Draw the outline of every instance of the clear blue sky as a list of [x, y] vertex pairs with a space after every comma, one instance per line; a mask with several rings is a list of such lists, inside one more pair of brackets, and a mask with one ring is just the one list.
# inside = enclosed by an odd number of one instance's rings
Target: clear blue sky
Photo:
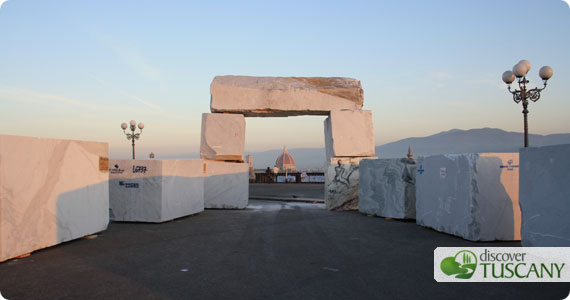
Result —
[[[215, 75], [290, 76], [343, 76], [361, 79], [365, 94], [364, 108], [373, 110], [376, 145], [412, 136], [424, 136], [455, 128], [495, 127], [510, 131], [522, 131], [522, 108], [514, 103], [501, 80], [501, 74], [522, 59], [529, 59], [533, 65], [529, 77], [533, 86], [540, 84], [538, 69], [543, 65], [553, 66], [554, 75], [539, 102], [530, 104], [530, 129], [533, 134], [570, 133], [570, 100], [565, 89], [570, 81], [570, 8], [562, 0], [490, 1], [248, 1], [43, 1], [9, 0], [0, 7], [0, 134], [106, 141], [110, 143], [111, 157], [128, 159], [130, 147], [120, 128], [120, 123], [135, 119], [147, 125], [138, 146], [139, 153], [169, 155], [199, 151], [201, 113], [209, 111], [209, 85]], [[292, 118], [247, 118], [246, 151], [255, 151], [283, 147], [321, 147], [324, 143], [322, 117], [296, 117]]]

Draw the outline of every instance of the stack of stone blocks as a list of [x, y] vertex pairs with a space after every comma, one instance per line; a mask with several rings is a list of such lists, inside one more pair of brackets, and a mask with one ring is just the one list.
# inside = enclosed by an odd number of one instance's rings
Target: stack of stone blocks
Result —
[[204, 113], [202, 116], [202, 121], [200, 151], [201, 157], [204, 161], [204, 208], [232, 209], [244, 209], [247, 205], [248, 201], [249, 183], [249, 168], [248, 164], [243, 162], [243, 157], [245, 141], [245, 119], [243, 114], [209, 113]]
[[[247, 164], [242, 168], [245, 132], [245, 117], [284, 117], [302, 115], [325, 115], [325, 138], [326, 150], [325, 173], [325, 200], [327, 208], [331, 210], [355, 210], [358, 206], [358, 165], [361, 160], [374, 156], [374, 140], [372, 112], [368, 110], [362, 110], [363, 100], [363, 92], [360, 81], [351, 78], [287, 77], [218, 76], [214, 78], [211, 87], [211, 113], [202, 115], [201, 157], [211, 163], [217, 162], [216, 169], [220, 177], [216, 181], [206, 178], [211, 184], [206, 183], [205, 196], [205, 208], [243, 208], [247, 203]], [[233, 173], [235, 178], [230, 181], [227, 175], [231, 168], [239, 168], [240, 173]], [[233, 194], [236, 190], [240, 192], [238, 198]], [[242, 180], [242, 172], [246, 175]], [[227, 191], [219, 190], [225, 187]]]
[[358, 210], [358, 204], [359, 163], [363, 160], [373, 158], [375, 151], [372, 112], [368, 110], [336, 110], [330, 112], [329, 116], [324, 123], [326, 157], [327, 159], [325, 167], [325, 199], [326, 205], [329, 210]]

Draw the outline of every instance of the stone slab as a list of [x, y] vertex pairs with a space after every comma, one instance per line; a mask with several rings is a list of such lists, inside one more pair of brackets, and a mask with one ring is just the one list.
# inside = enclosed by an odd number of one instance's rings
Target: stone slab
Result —
[[211, 84], [211, 112], [216, 113], [226, 112], [243, 114], [247, 117], [280, 117], [302, 115], [328, 115], [331, 110], [349, 109], [354, 110], [361, 109], [363, 104], [363, 91], [359, 80], [350, 78], [332, 77], [264, 77], [238, 76], [216, 76]]
[[428, 227], [473, 241], [512, 240], [520, 240], [520, 210], [518, 200], [518, 186], [519, 182], [518, 153], [484, 153], [476, 154], [438, 155], [418, 158], [418, 173], [416, 177], [416, 220], [417, 224]]
[[522, 214], [522, 246], [548, 247], [570, 247], [570, 144], [562, 145], [520, 149], [520, 203]]
[[230, 114], [204, 113], [202, 116], [201, 140], [200, 147], [201, 158], [211, 160], [218, 160], [243, 161], [243, 156], [245, 141], [245, 119], [243, 115], [237, 114]]
[[204, 196], [205, 208], [212, 209], [245, 209], [248, 203], [249, 189], [249, 167], [247, 163], [238, 163], [204, 160], [204, 167], [205, 178], [204, 187]]
[[370, 159], [362, 160], [359, 165], [359, 185], [358, 189], [359, 193], [358, 208], [361, 213], [376, 215], [382, 217], [405, 219], [416, 219], [415, 180], [417, 170], [417, 166], [414, 159], [400, 158], [402, 159]]
[[109, 207], [108, 176], [107, 166], [108, 162], [108, 144], [106, 143], [0, 135], [0, 261], [2, 261], [37, 250], [105, 230], [109, 221], [108, 211]]
[[198, 213], [204, 210], [204, 189], [203, 162], [200, 158], [191, 160], [110, 160], [109, 181], [110, 219], [116, 221], [160, 223], [181, 217]]
[[371, 110], [335, 110], [330, 112], [330, 116], [324, 120], [325, 144], [326, 153], [328, 161], [332, 157], [367, 157], [374, 156], [375, 152], [374, 137], [374, 132], [372, 114]]
[[325, 193], [324, 198], [327, 209], [332, 210], [358, 210], [358, 193], [359, 171], [359, 164], [362, 159], [375, 159], [375, 157], [370, 157], [366, 158], [362, 157], [334, 157], [330, 159], [325, 167]]

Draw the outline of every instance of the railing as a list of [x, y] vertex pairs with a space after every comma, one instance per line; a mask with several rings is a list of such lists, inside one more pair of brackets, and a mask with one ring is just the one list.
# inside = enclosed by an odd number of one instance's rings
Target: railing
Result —
[[[291, 173], [287, 173], [287, 174], [283, 172], [269, 175], [266, 173], [255, 173], [255, 181], [251, 182], [260, 183], [324, 183], [324, 172], [308, 172], [303, 174], [299, 172]], [[302, 175], [306, 174], [306, 176]]]

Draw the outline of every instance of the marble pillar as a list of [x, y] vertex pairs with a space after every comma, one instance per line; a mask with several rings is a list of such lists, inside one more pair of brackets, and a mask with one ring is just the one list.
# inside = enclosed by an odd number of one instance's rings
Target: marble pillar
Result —
[[245, 119], [243, 115], [239, 114], [228, 114], [204, 113], [202, 116], [201, 138], [200, 149], [201, 158], [209, 160], [232, 161], [243, 161], [243, 156], [245, 141]]

